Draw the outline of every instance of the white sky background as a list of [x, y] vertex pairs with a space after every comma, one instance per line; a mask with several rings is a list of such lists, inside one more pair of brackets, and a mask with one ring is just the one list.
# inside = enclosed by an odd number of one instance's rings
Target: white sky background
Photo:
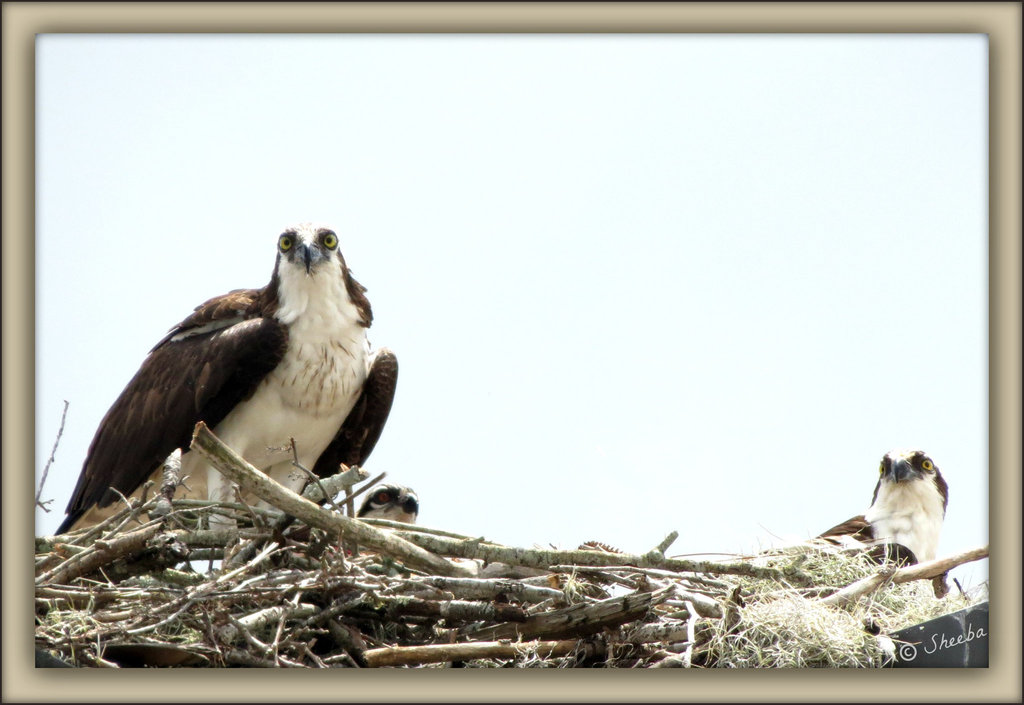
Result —
[[[418, 490], [421, 523], [520, 546], [604, 541], [627, 551], [648, 551], [674, 529], [681, 534], [668, 553], [743, 552], [814, 535], [868, 508], [882, 453], [898, 446], [929, 451], [949, 482], [951, 499], [939, 551], [948, 554], [988, 542], [987, 247], [987, 45], [984, 35], [362, 36], [43, 35], [37, 43], [36, 438], [37, 474], [50, 455], [65, 398], [71, 410], [44, 492], [56, 511], [37, 514], [37, 533], [56, 530], [97, 424], [155, 343], [199, 303], [232, 289], [265, 285], [273, 269], [277, 235], [287, 225], [315, 219], [336, 227], [346, 259], [373, 304], [372, 344], [394, 349], [401, 369], [393, 414], [366, 468]], [[954, 571], [965, 584], [987, 579], [987, 561]]]

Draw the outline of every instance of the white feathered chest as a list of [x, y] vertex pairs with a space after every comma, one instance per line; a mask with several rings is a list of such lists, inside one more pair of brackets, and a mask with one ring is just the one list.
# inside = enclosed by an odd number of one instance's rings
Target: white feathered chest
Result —
[[939, 536], [944, 517], [944, 509], [941, 495], [925, 482], [883, 483], [874, 502], [865, 514], [866, 521], [870, 522], [875, 539], [898, 543], [912, 550], [919, 561], [933, 560], [937, 552]]
[[217, 432], [225, 442], [234, 447], [251, 463], [262, 469], [283, 459], [279, 449], [294, 440], [300, 462], [310, 469], [332, 439], [359, 397], [372, 360], [365, 328], [360, 322], [359, 311], [350, 301], [342, 278], [331, 273], [314, 277], [288, 271], [281, 275], [282, 301], [288, 302], [277, 310], [275, 317], [289, 328], [287, 348], [279, 364], [259, 385], [248, 403], [238, 406], [218, 426]]

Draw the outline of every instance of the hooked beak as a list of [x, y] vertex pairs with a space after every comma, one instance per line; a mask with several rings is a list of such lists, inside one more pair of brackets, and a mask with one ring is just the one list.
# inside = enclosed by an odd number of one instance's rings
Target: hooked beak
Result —
[[893, 460], [889, 474], [894, 482], [901, 482], [916, 476], [916, 473], [907, 459], [903, 458], [898, 458]]
[[324, 258], [319, 248], [305, 244], [299, 245], [297, 255], [300, 256], [305, 268], [307, 275], [311, 274], [312, 268]]

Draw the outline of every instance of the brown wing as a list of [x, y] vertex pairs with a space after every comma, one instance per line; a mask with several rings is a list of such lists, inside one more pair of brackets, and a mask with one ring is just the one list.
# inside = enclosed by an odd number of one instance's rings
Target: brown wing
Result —
[[397, 383], [398, 365], [396, 355], [386, 348], [380, 348], [364, 384], [362, 393], [334, 439], [317, 460], [313, 470], [318, 476], [323, 477], [336, 473], [341, 463], [348, 465], [363, 465], [378, 441], [391, 409]]
[[201, 419], [214, 428], [238, 402], [250, 397], [259, 381], [279, 363], [287, 344], [287, 329], [273, 318], [260, 316], [258, 290], [235, 291], [207, 302], [175, 328], [151, 351], [138, 371], [103, 418], [89, 448], [79, 479], [67, 508], [67, 516], [57, 533], [65, 532], [92, 506], [107, 506], [118, 497], [111, 487], [127, 496], [140, 486], [175, 448], [187, 449], [195, 424]]
[[874, 538], [871, 526], [865, 519], [864, 515], [859, 515], [831, 528], [818, 536], [818, 538], [826, 538], [844, 536], [849, 536], [860, 541], [869, 542]]
[[239, 289], [210, 299], [196, 307], [193, 313], [171, 329], [163, 339], [155, 345], [151, 352], [164, 345], [176, 336], [197, 334], [207, 328], [224, 327], [257, 315], [254, 308], [258, 305], [262, 289]]
[[911, 550], [899, 544], [890, 542], [881, 543], [876, 540], [870, 523], [866, 521], [864, 516], [860, 515], [838, 525], [821, 534], [818, 538], [822, 538], [836, 543], [835, 539], [845, 536], [855, 539], [870, 547], [868, 554], [876, 563], [895, 563], [899, 565], [911, 565], [917, 563], [916, 557]]

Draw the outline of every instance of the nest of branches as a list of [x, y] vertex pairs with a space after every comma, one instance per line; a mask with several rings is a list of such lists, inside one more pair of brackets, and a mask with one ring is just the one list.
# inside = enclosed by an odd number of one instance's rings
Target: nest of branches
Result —
[[[910, 567], [877, 566], [864, 555], [824, 545], [807, 545], [718, 563], [666, 556], [675, 533], [645, 554], [626, 554], [594, 542], [574, 550], [524, 549], [420, 526], [351, 518], [352, 498], [369, 485], [358, 467], [310, 484], [302, 498], [269, 481], [199, 425], [191, 449], [207, 456], [226, 476], [278, 509], [259, 509], [246, 504], [172, 500], [175, 477], [152, 499], [126, 502], [123, 510], [91, 529], [36, 540], [36, 658], [90, 667], [547, 667], [871, 667], [885, 665], [893, 650], [886, 633], [965, 606], [966, 595], [937, 599], [949, 568], [987, 556], [986, 548]], [[348, 513], [333, 503], [317, 504], [344, 492]]]

